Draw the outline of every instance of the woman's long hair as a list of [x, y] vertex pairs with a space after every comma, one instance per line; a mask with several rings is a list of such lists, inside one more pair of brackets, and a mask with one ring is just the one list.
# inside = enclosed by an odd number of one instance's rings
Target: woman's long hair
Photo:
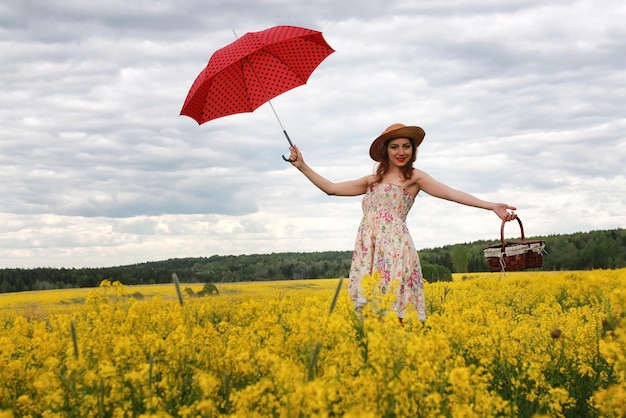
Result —
[[[390, 166], [388, 154], [387, 149], [390, 141], [398, 138], [393, 138], [387, 141], [386, 141], [383, 147], [383, 154], [381, 160], [376, 168], [374, 185], [381, 182], [383, 177], [389, 170]], [[412, 148], [412, 155], [409, 163], [402, 167], [401, 172], [404, 180], [409, 180], [411, 177], [414, 169], [413, 164], [416, 160], [417, 154], [417, 147], [415, 146], [415, 142], [412, 138], [408, 138], [411, 144]]]

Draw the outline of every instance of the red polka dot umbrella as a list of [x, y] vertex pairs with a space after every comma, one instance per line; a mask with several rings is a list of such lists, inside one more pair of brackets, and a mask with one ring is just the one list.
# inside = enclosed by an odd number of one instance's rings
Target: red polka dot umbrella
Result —
[[290, 26], [277, 26], [258, 32], [250, 32], [228, 45], [216, 51], [211, 57], [207, 65], [198, 76], [191, 87], [181, 111], [181, 115], [189, 116], [200, 124], [228, 115], [253, 111], [268, 101], [290, 145], [292, 144], [270, 101], [274, 97], [306, 83], [312, 73], [322, 61], [334, 51], [327, 43], [320, 32], [305, 28]]

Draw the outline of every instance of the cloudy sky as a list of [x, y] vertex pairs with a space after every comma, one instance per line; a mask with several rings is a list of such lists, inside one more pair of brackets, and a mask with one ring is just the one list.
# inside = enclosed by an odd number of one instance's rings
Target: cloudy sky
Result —
[[[234, 41], [234, 36], [283, 24], [318, 29], [336, 51], [323, 62], [307, 83], [271, 101], [284, 125], [310, 165], [332, 181], [347, 180], [371, 173], [375, 166], [368, 156], [369, 143], [389, 124], [397, 122], [422, 126], [427, 133], [416, 165], [446, 184], [485, 199], [516, 205], [528, 236], [559, 234], [626, 227], [626, 7], [622, 0], [536, 0], [368, 0], [349, 2], [330, 0], [106, 0], [19, 0], [0, 3], [0, 267], [55, 267], [112, 266], [182, 257], [298, 251], [351, 250], [361, 214], [360, 197], [328, 197], [280, 157], [289, 150], [270, 106], [201, 124], [179, 114], [189, 88], [214, 51]], [[499, 237], [500, 222], [495, 214], [419, 194], [407, 222], [418, 249]], [[518, 227], [509, 223], [506, 236], [519, 236]]]

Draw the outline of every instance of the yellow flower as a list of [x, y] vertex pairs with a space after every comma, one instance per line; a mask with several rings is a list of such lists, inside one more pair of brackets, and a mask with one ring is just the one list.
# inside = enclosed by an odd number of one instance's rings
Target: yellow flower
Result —
[[[338, 280], [221, 284], [219, 297], [186, 299], [181, 307], [172, 286], [168, 293], [158, 286], [142, 288], [142, 293], [155, 295], [141, 300], [126, 297], [124, 285], [104, 280], [98, 289], [84, 290], [80, 304], [52, 302], [57, 292], [36, 299], [38, 306], [0, 309], [0, 416], [129, 416], [161, 417], [174, 416], [248, 417], [253, 416], [435, 416], [466, 417], [517, 416], [522, 405], [525, 413], [549, 416], [594, 416], [620, 417], [626, 415], [626, 268], [613, 271], [509, 273], [503, 278], [487, 272], [459, 282], [425, 284], [428, 319], [423, 323], [414, 311], [408, 313], [402, 326], [393, 311], [393, 292], [380, 292], [375, 276], [364, 279], [371, 297], [361, 315], [354, 312], [346, 288], [341, 291], [332, 315], [329, 310]], [[80, 289], [70, 289], [66, 295], [76, 295]]]

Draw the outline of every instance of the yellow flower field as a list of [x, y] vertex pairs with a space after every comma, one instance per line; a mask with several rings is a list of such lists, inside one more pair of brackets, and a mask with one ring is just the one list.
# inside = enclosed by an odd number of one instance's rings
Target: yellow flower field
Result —
[[97, 289], [75, 289], [0, 295], [0, 417], [307, 417], [311, 416], [380, 417], [626, 417], [626, 269], [583, 272], [549, 272], [455, 275], [455, 282], [426, 284], [428, 318], [424, 324], [411, 312], [402, 325], [388, 309], [392, 301], [387, 297], [377, 298], [357, 317], [347, 296], [347, 284], [336, 280], [319, 280], [218, 284], [218, 296], [193, 297], [203, 286], [182, 284], [178, 293], [175, 285], [127, 286], [106, 281]]

